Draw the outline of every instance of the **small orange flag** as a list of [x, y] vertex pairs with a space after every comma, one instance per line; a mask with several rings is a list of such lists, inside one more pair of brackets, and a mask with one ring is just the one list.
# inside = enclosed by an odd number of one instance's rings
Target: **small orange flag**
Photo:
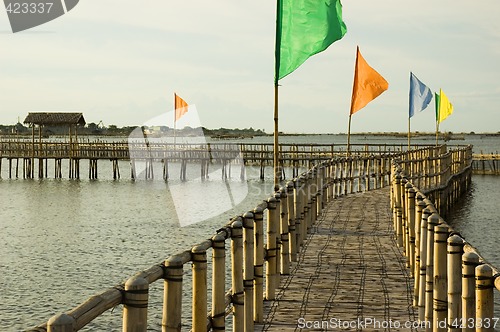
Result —
[[180, 97], [176, 94], [174, 92], [174, 96], [175, 116], [175, 121], [176, 121], [182, 117], [188, 110], [188, 104]]
[[357, 46], [357, 50], [353, 89], [352, 94], [350, 114], [353, 114], [365, 106], [371, 101], [377, 97], [386, 90], [388, 89], [388, 83], [379, 73], [369, 66], [362, 56]]

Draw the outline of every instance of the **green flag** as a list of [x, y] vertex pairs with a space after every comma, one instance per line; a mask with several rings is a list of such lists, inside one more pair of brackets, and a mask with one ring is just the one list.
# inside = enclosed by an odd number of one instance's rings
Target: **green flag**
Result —
[[295, 70], [311, 56], [323, 51], [334, 42], [342, 38], [346, 32], [346, 26], [342, 19], [342, 5], [340, 0], [277, 0], [277, 14], [276, 37], [275, 60], [275, 83]]
[[436, 122], [439, 122], [439, 109], [440, 99], [440, 95], [437, 93], [435, 93], [435, 110], [436, 118]]

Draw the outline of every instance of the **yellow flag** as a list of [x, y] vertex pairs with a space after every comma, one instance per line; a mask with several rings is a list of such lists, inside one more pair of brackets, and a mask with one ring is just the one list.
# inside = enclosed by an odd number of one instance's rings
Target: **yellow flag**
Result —
[[386, 90], [388, 89], [388, 83], [380, 74], [367, 64], [359, 51], [359, 46], [357, 49], [355, 71], [353, 89], [352, 94], [350, 114], [353, 114], [365, 106], [371, 101], [377, 97]]
[[447, 97], [441, 89], [440, 90], [440, 95], [438, 113], [438, 123], [440, 123], [453, 113], [453, 106], [450, 102]]
[[176, 121], [182, 117], [188, 110], [188, 104], [180, 97], [176, 94], [174, 93], [175, 114], [175, 121]]

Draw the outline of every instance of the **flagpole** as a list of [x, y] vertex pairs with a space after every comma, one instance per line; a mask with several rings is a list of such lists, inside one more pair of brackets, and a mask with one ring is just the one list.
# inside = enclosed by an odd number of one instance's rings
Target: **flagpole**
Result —
[[410, 150], [411, 144], [411, 121], [409, 116], [408, 121], [408, 150]]
[[280, 172], [279, 161], [279, 141], [278, 118], [278, 84], [279, 83], [275, 82], [274, 87], [274, 154], [273, 159], [274, 169], [274, 189], [276, 192], [279, 188], [279, 176]]
[[436, 121], [436, 146], [438, 146], [439, 130], [439, 121]]
[[[439, 100], [437, 97], [437, 93], [436, 95], [435, 103], [436, 107], [436, 146], [438, 146], [439, 130], [440, 117], [439, 113], [440, 111], [441, 97], [439, 94]], [[441, 93], [441, 88], [440, 90], [440, 95]]]
[[274, 138], [273, 151], [273, 166], [274, 190], [277, 191], [279, 190], [279, 141], [278, 118], [278, 89], [279, 85], [278, 82], [280, 78], [281, 45], [281, 32], [282, 26], [280, 13], [282, 12], [282, 0], [276, 0], [276, 16], [275, 39], [275, 64], [274, 87]]
[[351, 120], [352, 114], [349, 114], [348, 128], [347, 145], [347, 156], [351, 155], [350, 154], [350, 138], [351, 124]]
[[174, 149], [175, 151], [176, 141], [176, 105], [176, 93], [174, 92], [174, 123], [174, 135], [173, 139]]

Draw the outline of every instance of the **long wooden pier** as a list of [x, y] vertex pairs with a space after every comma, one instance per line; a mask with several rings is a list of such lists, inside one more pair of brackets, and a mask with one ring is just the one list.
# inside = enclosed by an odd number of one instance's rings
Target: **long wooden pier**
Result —
[[[222, 176], [226, 176], [228, 167], [260, 166], [260, 177], [264, 178], [265, 167], [272, 167], [273, 159], [273, 144], [233, 143], [157, 143], [140, 140], [113, 142], [94, 141], [68, 142], [16, 140], [0, 141], [0, 173], [2, 166], [2, 158], [8, 162], [8, 178], [45, 178], [49, 177], [62, 178], [67, 171], [69, 179], [79, 179], [86, 173], [80, 173], [85, 160], [88, 164], [88, 179], [97, 179], [99, 173], [98, 164], [104, 161], [111, 161], [112, 178], [117, 179], [123, 174], [130, 173], [131, 180], [141, 177], [148, 179], [155, 177], [153, 163], [161, 163], [162, 177], [166, 180], [170, 177], [169, 164], [174, 163], [180, 164], [180, 178], [185, 180], [188, 163], [198, 165], [202, 179], [214, 165], [221, 166]], [[292, 169], [290, 177], [297, 177], [299, 172], [321, 162], [337, 156], [346, 155], [346, 146], [342, 144], [280, 144], [280, 160], [282, 168], [287, 167]], [[361, 145], [352, 145], [352, 153], [361, 154], [370, 154], [374, 159], [377, 155], [403, 150], [401, 145], [378, 145], [365, 144]], [[130, 162], [130, 172], [120, 171], [119, 161]], [[142, 172], [138, 168], [137, 163], [145, 163]]]
[[[443, 218], [460, 196], [469, 189], [471, 176], [472, 152], [471, 146], [448, 150], [446, 145], [380, 155], [380, 163], [370, 155], [333, 158], [317, 165], [288, 183], [254, 209], [234, 218], [212, 237], [133, 276], [125, 282], [95, 296], [73, 309], [55, 316], [29, 331], [77, 331], [111, 308], [123, 305], [123, 331], [148, 331], [149, 284], [163, 279], [164, 291], [161, 322], [155, 322], [165, 332], [191, 329], [195, 332], [226, 330], [227, 315], [232, 316], [232, 328], [234, 332], [259, 330], [300, 331], [359, 330], [376, 331], [493, 331], [495, 325], [493, 291], [500, 288], [500, 273], [483, 260], [468, 243], [448, 226]], [[190, 319], [186, 322], [182, 310], [186, 292], [191, 295]], [[192, 270], [192, 288], [185, 290], [184, 269], [189, 262]], [[226, 243], [230, 249], [230, 259], [226, 260]], [[230, 275], [230, 288], [226, 284], [226, 275]], [[211, 282], [211, 304], [207, 299]]]

